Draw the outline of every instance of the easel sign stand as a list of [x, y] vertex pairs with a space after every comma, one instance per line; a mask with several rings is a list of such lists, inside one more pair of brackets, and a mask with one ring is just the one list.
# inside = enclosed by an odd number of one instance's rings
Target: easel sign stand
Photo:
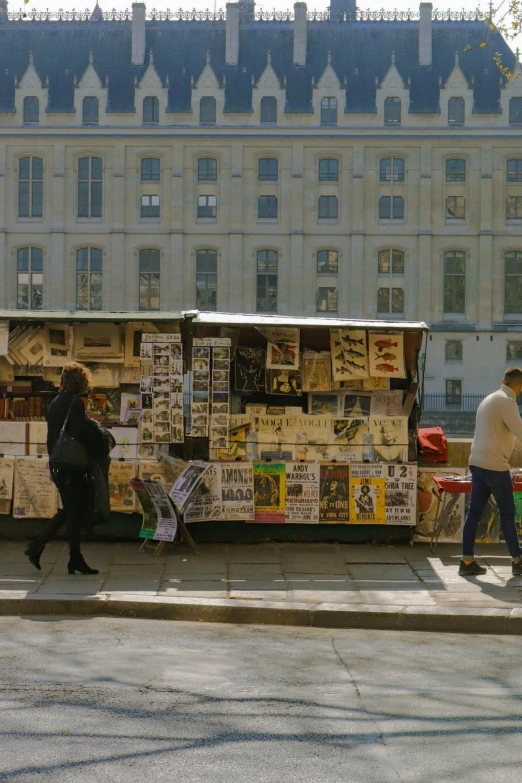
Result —
[[133, 489], [136, 493], [143, 509], [143, 521], [140, 535], [144, 540], [139, 549], [140, 552], [152, 549], [152, 555], [156, 557], [162, 554], [166, 544], [175, 540], [185, 541], [195, 554], [200, 554], [198, 547], [189, 532], [183, 518], [183, 514], [170, 499], [160, 482], [152, 481], [143, 481], [139, 479], [132, 479], [131, 484]]

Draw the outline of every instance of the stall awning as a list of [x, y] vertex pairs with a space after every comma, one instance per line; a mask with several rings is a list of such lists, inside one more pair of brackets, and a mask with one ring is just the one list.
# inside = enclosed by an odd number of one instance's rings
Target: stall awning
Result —
[[278, 315], [208, 312], [194, 311], [186, 311], [184, 315], [192, 318], [195, 324], [243, 326], [268, 326], [313, 327], [352, 329], [393, 330], [407, 331], [414, 330], [429, 331], [427, 324], [423, 322], [342, 319], [341, 318], [303, 317], [282, 316]]
[[118, 312], [108, 311], [93, 312], [89, 311], [82, 311], [6, 310], [0, 310], [0, 320], [42, 321], [73, 322], [134, 322], [175, 321], [183, 318], [183, 314], [179, 312], [159, 311]]

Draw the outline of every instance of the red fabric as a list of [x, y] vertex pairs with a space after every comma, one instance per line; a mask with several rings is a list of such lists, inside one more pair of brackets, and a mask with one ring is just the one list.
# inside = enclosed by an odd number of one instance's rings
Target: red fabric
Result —
[[429, 462], [436, 463], [447, 463], [448, 453], [447, 440], [441, 427], [433, 427], [429, 428], [421, 428], [418, 432], [418, 437], [419, 449], [424, 459]]

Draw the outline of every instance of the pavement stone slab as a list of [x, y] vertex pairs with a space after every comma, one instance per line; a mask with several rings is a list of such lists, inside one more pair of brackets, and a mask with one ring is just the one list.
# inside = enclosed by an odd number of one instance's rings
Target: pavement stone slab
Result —
[[65, 594], [90, 595], [96, 596], [102, 588], [102, 579], [96, 582], [78, 579], [73, 581], [71, 577], [71, 581], [61, 580], [44, 582], [38, 589], [38, 595], [47, 594], [54, 594], [58, 593]]
[[384, 564], [348, 564], [348, 570], [351, 576], [356, 580], [380, 580], [388, 582], [393, 580], [417, 582], [418, 579], [408, 565]]

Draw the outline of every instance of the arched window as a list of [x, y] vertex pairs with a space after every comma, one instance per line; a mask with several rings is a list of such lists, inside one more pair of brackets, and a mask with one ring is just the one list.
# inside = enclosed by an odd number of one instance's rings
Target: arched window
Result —
[[258, 162], [258, 177], [259, 181], [278, 181], [278, 160], [275, 158], [261, 158]]
[[460, 251], [451, 251], [444, 254], [444, 275], [443, 298], [443, 309], [445, 314], [465, 314], [465, 290], [466, 286], [465, 269], [465, 264], [466, 260], [465, 253]]
[[85, 247], [77, 250], [76, 255], [76, 310], [102, 310], [102, 250], [97, 248], [89, 247]]
[[98, 124], [99, 118], [99, 101], [97, 97], [92, 96], [88, 96], [83, 99], [82, 108], [82, 120], [84, 124]]
[[143, 103], [143, 123], [159, 123], [159, 102], [157, 97], [153, 97], [149, 96], [144, 98]]
[[319, 160], [319, 182], [328, 181], [338, 181], [339, 173], [339, 163], [337, 158], [324, 158]]
[[510, 99], [509, 106], [509, 124], [522, 124], [522, 97], [515, 97]]
[[144, 249], [139, 251], [139, 310], [160, 310], [160, 252], [155, 249]]
[[43, 310], [43, 250], [36, 247], [24, 247], [17, 251], [17, 309]]
[[39, 157], [28, 156], [19, 159], [18, 185], [19, 189], [18, 198], [18, 213], [19, 217], [41, 218], [43, 215], [43, 159]]
[[514, 314], [522, 314], [522, 250], [506, 252], [505, 257], [505, 303], [504, 305], [505, 313]]
[[459, 97], [451, 97], [448, 102], [448, 124], [464, 124], [465, 120], [465, 102], [463, 98]]
[[404, 253], [400, 250], [392, 248], [387, 248], [378, 252], [378, 267], [377, 271], [378, 279], [377, 302], [377, 312], [381, 314], [400, 314], [404, 313], [404, 281], [399, 279], [404, 276], [405, 270]]
[[210, 250], [199, 250], [196, 255], [196, 307], [200, 310], [215, 311], [217, 307], [217, 251], [208, 249]]
[[404, 182], [405, 174], [405, 166], [403, 158], [388, 157], [390, 158], [384, 158], [380, 160], [380, 182]]
[[217, 181], [217, 160], [213, 158], [199, 158], [198, 161], [198, 181]]
[[326, 97], [321, 100], [321, 124], [337, 124], [337, 99], [333, 97]]
[[462, 159], [446, 159], [446, 182], [465, 182], [466, 178], [466, 161]]
[[202, 97], [200, 100], [200, 124], [216, 124], [216, 101], [214, 97]]
[[98, 218], [102, 216], [102, 191], [103, 165], [102, 158], [96, 157], [81, 157], [78, 162], [78, 218]]
[[338, 273], [338, 251], [334, 250], [319, 250], [317, 253], [317, 274], [320, 275], [326, 274], [330, 275]]
[[261, 100], [261, 123], [277, 123], [277, 101], [275, 97], [263, 97]]
[[159, 181], [161, 168], [159, 158], [141, 158], [141, 181]]
[[385, 99], [384, 108], [384, 120], [385, 124], [401, 124], [401, 100], [397, 97], [389, 97]]
[[39, 123], [39, 99], [33, 96], [24, 98], [23, 105], [23, 123]]
[[260, 250], [257, 252], [256, 299], [256, 312], [262, 312], [273, 313], [277, 312], [278, 290], [278, 253], [273, 250]]

